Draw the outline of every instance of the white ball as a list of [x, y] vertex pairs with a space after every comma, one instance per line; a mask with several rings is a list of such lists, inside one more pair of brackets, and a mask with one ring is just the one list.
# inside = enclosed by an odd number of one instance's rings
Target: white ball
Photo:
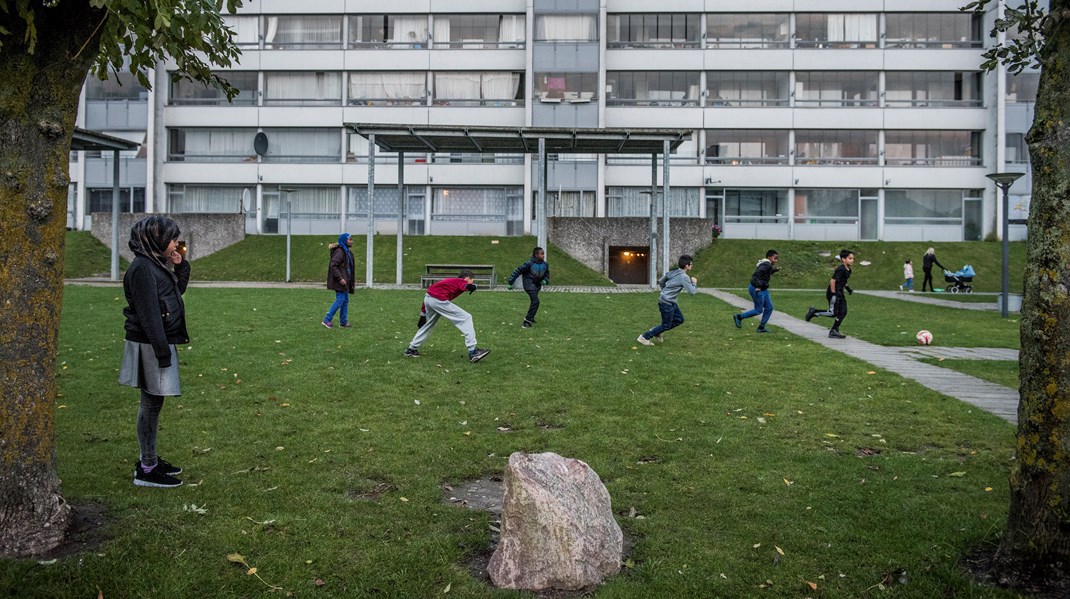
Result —
[[917, 342], [922, 345], [928, 345], [932, 343], [933, 337], [932, 333], [927, 330], [920, 330], [916, 335]]

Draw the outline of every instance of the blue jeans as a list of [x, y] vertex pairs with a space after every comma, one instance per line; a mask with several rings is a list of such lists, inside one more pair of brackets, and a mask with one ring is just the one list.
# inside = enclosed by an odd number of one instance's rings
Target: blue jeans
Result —
[[348, 323], [348, 313], [349, 293], [341, 291], [336, 291], [336, 298], [324, 319], [324, 322], [332, 322], [335, 313], [340, 310], [340, 322], [343, 326]]
[[754, 308], [740, 315], [742, 319], [749, 318], [762, 313], [762, 317], [760, 325], [763, 329], [773, 313], [773, 306], [768, 289], [759, 291], [752, 284], [748, 288], [749, 293], [754, 303]]
[[684, 322], [684, 318], [678, 304], [671, 304], [659, 301], [658, 306], [661, 316], [662, 321], [660, 325], [655, 326], [643, 334], [646, 339], [650, 339], [680, 325]]

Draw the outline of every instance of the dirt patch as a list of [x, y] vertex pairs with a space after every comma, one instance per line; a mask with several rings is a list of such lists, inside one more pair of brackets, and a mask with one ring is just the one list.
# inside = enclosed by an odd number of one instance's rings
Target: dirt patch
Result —
[[346, 491], [346, 497], [352, 500], [378, 502], [381, 496], [386, 493], [397, 490], [396, 486], [384, 481], [367, 480], [356, 488], [351, 488]]
[[44, 555], [35, 558], [41, 560], [58, 559], [94, 550], [104, 543], [108, 538], [105, 532], [112, 519], [107, 516], [105, 505], [97, 503], [71, 504], [71, 517], [65, 534], [64, 541]]
[[996, 547], [985, 547], [972, 552], [962, 559], [960, 564], [973, 580], [981, 584], [1010, 589], [1036, 599], [1064, 599], [1070, 596], [1070, 572], [1064, 567], [1052, 567], [1046, 568], [1033, 564], [1020, 564], [1016, 567], [1000, 567], [995, 558]]
[[444, 502], [461, 506], [476, 511], [486, 511], [499, 518], [501, 514], [504, 491], [504, 486], [501, 476], [492, 476], [472, 481], [467, 481], [455, 486], [443, 485]]

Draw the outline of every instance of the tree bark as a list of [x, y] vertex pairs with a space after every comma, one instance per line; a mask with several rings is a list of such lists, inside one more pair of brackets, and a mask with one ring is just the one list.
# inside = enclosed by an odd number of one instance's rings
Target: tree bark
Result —
[[1051, 0], [1051, 16], [1062, 21], [1061, 26], [1051, 27], [1044, 52], [1033, 126], [1028, 135], [1032, 166], [1032, 191], [1021, 329], [1019, 422], [1016, 440], [1016, 458], [1010, 478], [1011, 498], [1007, 527], [997, 554], [997, 569], [1006, 582], [1050, 572], [1065, 572], [1070, 563], [1070, 293], [1070, 105], [1070, 31], [1063, 12], [1070, 8], [1070, 0]]
[[88, 0], [58, 3], [62, 8], [35, 8], [38, 39], [35, 52], [30, 55], [24, 41], [26, 26], [15, 14], [0, 12], [0, 25], [11, 31], [0, 51], [0, 166], [0, 557], [16, 557], [44, 553], [63, 540], [70, 511], [60, 492], [60, 483], [55, 470], [55, 360], [63, 287], [63, 265], [70, 142], [77, 113], [80, 90], [99, 48], [99, 25], [107, 13], [89, 7]]

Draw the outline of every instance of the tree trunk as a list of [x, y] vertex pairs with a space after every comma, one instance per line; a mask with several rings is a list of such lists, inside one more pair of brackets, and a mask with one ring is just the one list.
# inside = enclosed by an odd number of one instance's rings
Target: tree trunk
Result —
[[38, 40], [35, 54], [28, 54], [24, 41], [26, 25], [14, 14], [0, 12], [0, 25], [11, 31], [0, 51], [0, 167], [0, 557], [18, 557], [46, 552], [63, 540], [70, 510], [60, 493], [60, 482], [55, 473], [55, 360], [63, 286], [63, 268], [69, 152], [80, 91], [99, 46], [98, 25], [106, 13], [89, 7], [88, 0], [58, 3], [63, 8], [36, 8]]
[[1070, 31], [1061, 12], [1070, 9], [1070, 0], [1051, 0], [1051, 14], [1063, 23], [1050, 29], [1037, 98], [1034, 123], [1028, 137], [1032, 166], [1032, 193], [1024, 295], [1021, 322], [1020, 385], [1016, 458], [1010, 478], [1011, 498], [1007, 527], [997, 555], [997, 568], [1006, 581], [1053, 572], [1065, 572], [1070, 563], [1070, 293], [1070, 100]]

